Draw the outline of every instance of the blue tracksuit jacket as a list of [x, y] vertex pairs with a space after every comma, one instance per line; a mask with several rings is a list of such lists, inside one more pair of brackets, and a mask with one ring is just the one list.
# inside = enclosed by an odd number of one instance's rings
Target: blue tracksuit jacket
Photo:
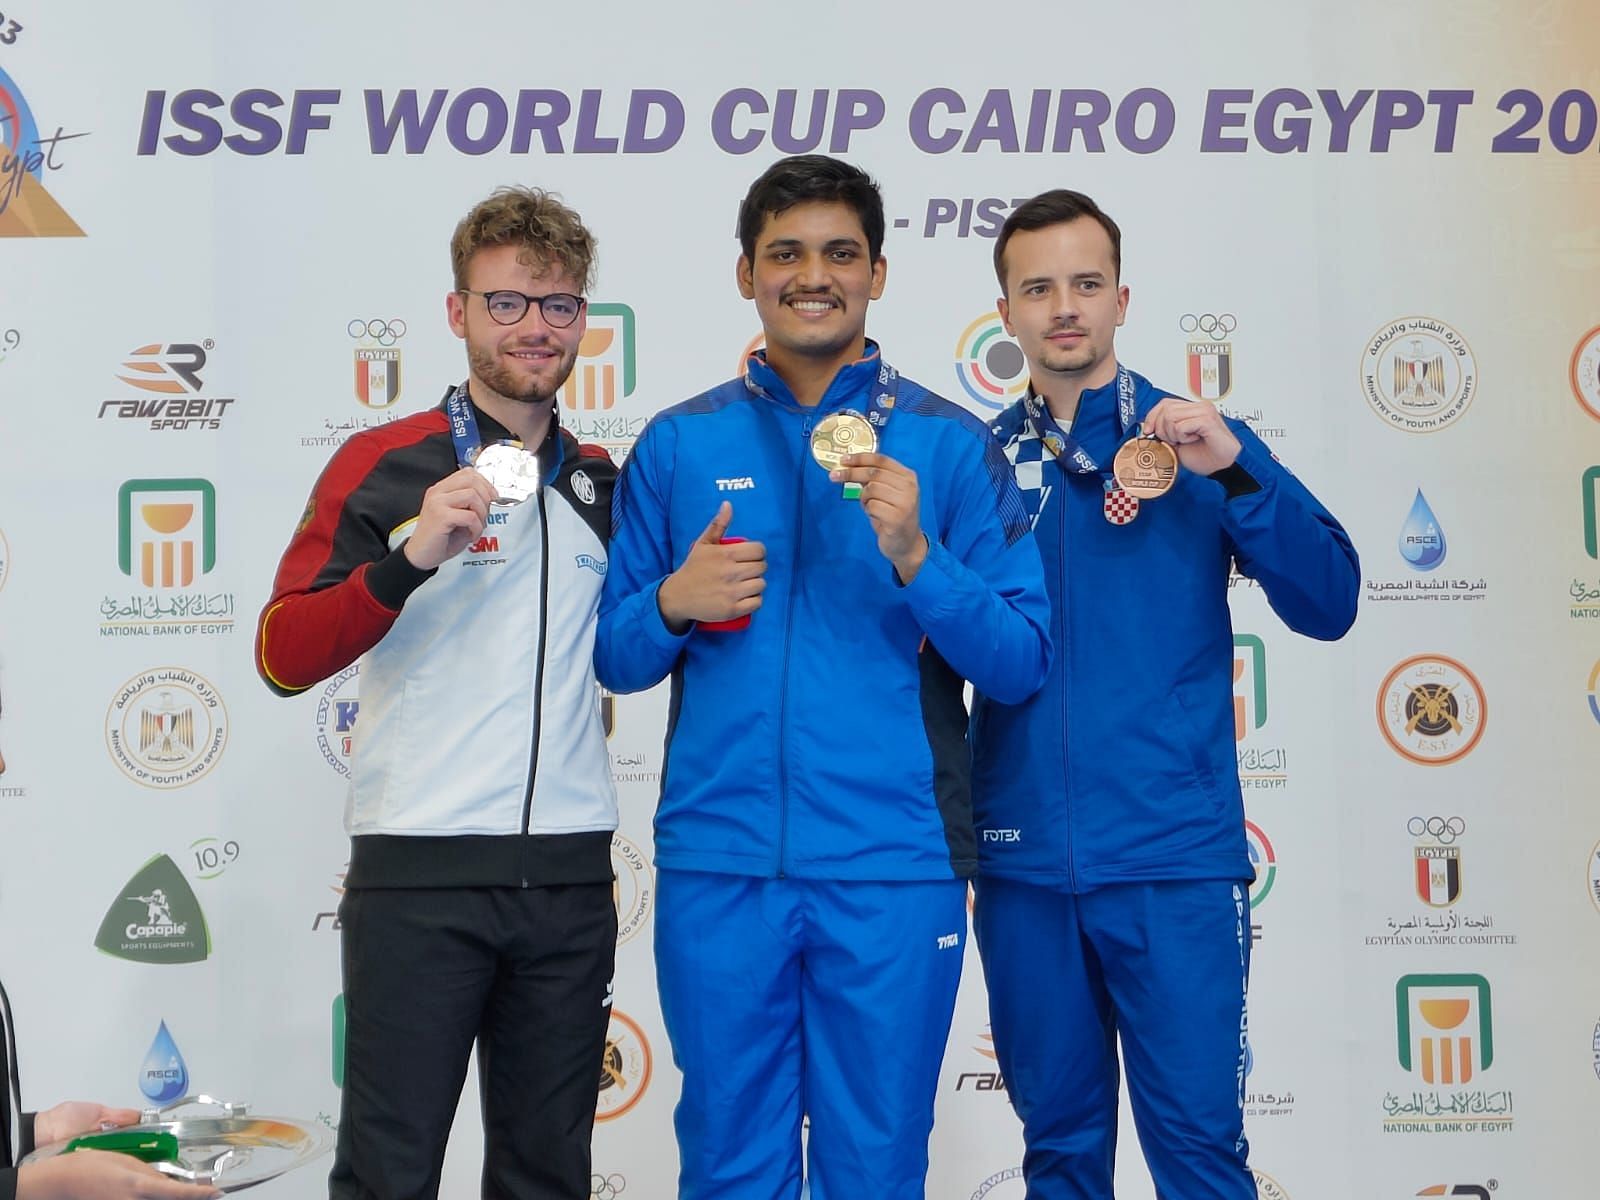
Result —
[[[1316, 638], [1336, 640], [1355, 618], [1359, 589], [1358, 555], [1343, 528], [1240, 421], [1227, 420], [1243, 447], [1227, 484], [1182, 470], [1168, 495], [1143, 502], [1136, 520], [1118, 527], [1104, 519], [1102, 477], [1068, 473], [1043, 449], [1018, 401], [990, 426], [1013, 464], [1045, 567], [1055, 659], [1043, 688], [1026, 700], [981, 694], [973, 707], [974, 801], [982, 873], [1080, 891], [1120, 882], [1195, 879], [1250, 879], [1232, 714], [1232, 635], [1227, 587], [1230, 559], [1262, 585], [1272, 608], [1292, 629]], [[1121, 441], [1114, 383], [1083, 395], [1070, 433], [1107, 470]], [[1137, 415], [1141, 419], [1165, 394], [1135, 374]]]
[[[1040, 685], [1049, 666], [1048, 609], [1040, 562], [1009, 466], [983, 423], [903, 376], [879, 449], [917, 473], [929, 556], [909, 586], [901, 586], [862, 509], [810, 456], [813, 425], [841, 407], [864, 413], [881, 364], [871, 341], [864, 358], [841, 369], [817, 407], [802, 408], [760, 355], [752, 356], [748, 374], [656, 415], [623, 466], [614, 495], [610, 564], [600, 606], [595, 667], [602, 683], [620, 693], [641, 690], [672, 674], [672, 693], [655, 842], [659, 867], [748, 875], [879, 881], [963, 877], [976, 869], [962, 679], [1001, 701], [1021, 702]], [[668, 631], [655, 597], [662, 579], [681, 564], [724, 498], [734, 505], [730, 534], [765, 543], [769, 562], [762, 605], [744, 631]]]

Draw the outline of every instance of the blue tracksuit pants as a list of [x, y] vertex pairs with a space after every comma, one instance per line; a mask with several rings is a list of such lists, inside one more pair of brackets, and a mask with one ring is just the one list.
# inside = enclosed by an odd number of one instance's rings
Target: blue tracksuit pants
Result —
[[762, 878], [664, 869], [657, 876], [656, 956], [663, 1016], [684, 1087], [674, 1116], [681, 1157], [679, 1200], [797, 1200], [802, 1189], [801, 1119], [810, 1119], [806, 1158], [811, 1200], [922, 1200], [939, 1070], [951, 1021], [964, 950], [966, 882], [959, 880], [893, 883]]
[[1248, 887], [1224, 881], [1185, 881], [1113, 885], [1077, 894], [989, 876], [978, 881], [974, 927], [987, 981], [995, 1050], [1014, 1107], [1024, 1124], [1026, 1200], [1113, 1200], [1113, 1167], [1117, 1125], [1119, 1040], [1138, 1134], [1160, 1200], [1257, 1200], [1243, 1129], [1247, 984], [1251, 938]]

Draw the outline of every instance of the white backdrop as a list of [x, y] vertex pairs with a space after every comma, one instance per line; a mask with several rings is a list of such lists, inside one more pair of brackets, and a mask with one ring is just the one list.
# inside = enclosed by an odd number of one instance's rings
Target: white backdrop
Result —
[[[1018, 363], [993, 335], [992, 237], [1012, 200], [1063, 184], [1093, 193], [1125, 228], [1124, 275], [1133, 296], [1121, 357], [1170, 389], [1210, 394], [1250, 422], [1347, 524], [1363, 556], [1363, 611], [1351, 636], [1331, 647], [1291, 637], [1247, 582], [1235, 589], [1240, 756], [1257, 859], [1249, 1130], [1263, 1197], [1576, 1196], [1593, 1193], [1600, 1098], [1600, 637], [1600, 332], [1595, 17], [1586, 0], [1553, 0], [1508, 12], [1486, 1], [1198, 7], [1165, 1], [1054, 10], [828, 4], [776, 10], [705, 0], [671, 6], [90, 4], [87, 0], [7, 0], [0, 23], [0, 685], [0, 968], [16, 1004], [29, 1103], [81, 1095], [129, 1104], [179, 1084], [332, 1123], [343, 768], [360, 709], [353, 671], [288, 702], [271, 697], [251, 669], [252, 625], [313, 478], [349, 433], [431, 405], [464, 368], [442, 318], [453, 223], [496, 184], [531, 182], [562, 192], [598, 233], [602, 255], [586, 357], [561, 409], [568, 426], [623, 453], [650, 413], [732, 375], [759, 323], [733, 288], [734, 216], [745, 187], [779, 153], [816, 148], [855, 160], [881, 179], [890, 216], [888, 289], [868, 325], [898, 368], [984, 415], [1015, 393]], [[595, 1138], [596, 1198], [672, 1196], [675, 1080], [653, 991], [650, 843], [665, 699], [617, 697], [611, 751], [622, 807], [615, 1069]], [[936, 1200], [1020, 1200], [1020, 1138], [989, 1053], [982, 980], [972, 952], [945, 1061], [928, 1194]], [[475, 1195], [479, 1135], [470, 1085], [446, 1165], [446, 1195]], [[1396, 690], [1418, 687], [1439, 703], [1417, 732], [1393, 716]], [[1152, 1195], [1126, 1121], [1118, 1195]], [[264, 1198], [319, 1195], [327, 1161], [262, 1189]], [[1452, 1077], [1430, 1056], [1425, 1037], [1450, 1039]]]

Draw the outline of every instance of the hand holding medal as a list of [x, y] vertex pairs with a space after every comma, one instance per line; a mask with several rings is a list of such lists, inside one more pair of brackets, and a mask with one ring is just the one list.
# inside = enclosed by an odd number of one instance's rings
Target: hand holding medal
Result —
[[404, 545], [403, 552], [412, 565], [423, 570], [431, 570], [458, 554], [480, 536], [487, 522], [489, 507], [497, 501], [496, 488], [474, 467], [463, 467], [426, 490], [412, 534]]
[[903, 584], [909, 584], [925, 560], [928, 544], [920, 520], [920, 488], [915, 472], [887, 455], [868, 452], [844, 454], [829, 475], [831, 480], [856, 487], [862, 507], [873, 527], [880, 552], [893, 564]]
[[1177, 462], [1186, 470], [1199, 475], [1211, 475], [1234, 464], [1242, 448], [1240, 442], [1215, 406], [1209, 402], [1184, 400], [1169, 396], [1159, 401], [1144, 418], [1142, 429], [1147, 438], [1153, 438], [1175, 449]]

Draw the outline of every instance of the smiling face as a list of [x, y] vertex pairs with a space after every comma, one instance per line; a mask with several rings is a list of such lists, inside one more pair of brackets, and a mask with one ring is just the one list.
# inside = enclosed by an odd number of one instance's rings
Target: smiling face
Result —
[[1099, 222], [1088, 216], [1013, 234], [1004, 250], [1005, 295], [997, 304], [1007, 332], [1016, 338], [1027, 359], [1036, 391], [1048, 394], [1053, 380], [1071, 380], [1085, 387], [1101, 387], [1115, 376], [1114, 330], [1124, 323], [1129, 291], [1119, 284], [1111, 239]]
[[[474, 399], [481, 404], [497, 398], [516, 405], [549, 405], [571, 372], [586, 327], [585, 314], [564, 329], [550, 326], [534, 303], [515, 325], [498, 325], [488, 313], [484, 296], [452, 292], [446, 300], [450, 329], [465, 340]], [[465, 287], [476, 293], [508, 289], [537, 297], [561, 292], [582, 295], [582, 281], [571, 278], [561, 266], [528, 260], [527, 251], [517, 243], [480, 247], [467, 264]]]
[[860, 357], [864, 350], [866, 314], [869, 303], [882, 295], [886, 274], [886, 260], [871, 257], [867, 236], [855, 209], [842, 201], [813, 201], [797, 204], [780, 213], [768, 214], [755, 243], [753, 257], [741, 254], [736, 271], [741, 295], [754, 301], [764, 329], [769, 362], [782, 375], [787, 364], [805, 363], [808, 369], [842, 366]]

